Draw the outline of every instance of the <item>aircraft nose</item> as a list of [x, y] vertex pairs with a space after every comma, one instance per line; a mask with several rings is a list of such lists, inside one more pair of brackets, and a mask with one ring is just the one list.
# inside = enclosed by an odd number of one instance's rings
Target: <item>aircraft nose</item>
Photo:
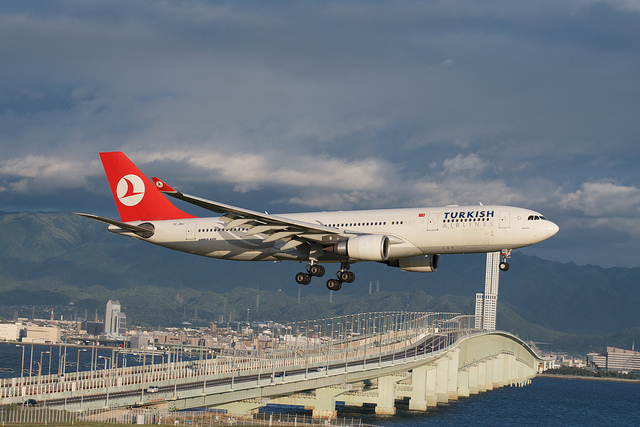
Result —
[[559, 230], [559, 226], [556, 224], [550, 221], [548, 221], [548, 225], [547, 226], [549, 234], [549, 238], [550, 237], [556, 234]]

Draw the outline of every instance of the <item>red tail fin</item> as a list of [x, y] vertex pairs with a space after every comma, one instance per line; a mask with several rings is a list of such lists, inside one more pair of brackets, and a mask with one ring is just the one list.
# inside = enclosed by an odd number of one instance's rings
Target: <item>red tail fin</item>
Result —
[[164, 220], [190, 218], [195, 218], [174, 206], [138, 168], [121, 152], [107, 152], [100, 155], [122, 222], [142, 220]]

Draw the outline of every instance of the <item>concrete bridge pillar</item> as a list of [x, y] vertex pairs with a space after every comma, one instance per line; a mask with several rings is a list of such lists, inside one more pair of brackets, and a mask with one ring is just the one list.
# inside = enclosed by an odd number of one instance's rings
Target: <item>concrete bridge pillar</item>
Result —
[[450, 361], [448, 357], [444, 356], [436, 360], [436, 386], [435, 390], [436, 394], [436, 399], [438, 403], [447, 403], [449, 398], [448, 389], [448, 385], [449, 367]]
[[486, 367], [485, 387], [485, 391], [493, 390], [494, 367], [493, 359], [490, 359], [484, 362]]
[[469, 393], [472, 394], [478, 394], [479, 391], [478, 386], [478, 382], [479, 368], [477, 364], [472, 366], [469, 369]]
[[515, 382], [517, 377], [516, 364], [517, 364], [515, 355], [509, 354], [505, 356], [505, 360], [507, 375], [507, 380], [510, 385], [511, 385]]
[[396, 391], [395, 389], [396, 383], [405, 378], [400, 376], [386, 376], [378, 378], [378, 399], [375, 411], [376, 414], [395, 415], [396, 411], [395, 404]]
[[335, 397], [345, 392], [345, 390], [331, 387], [325, 387], [323, 388], [316, 389], [315, 394], [315, 405], [312, 414], [312, 418], [329, 418], [333, 419], [337, 418], [337, 412], [335, 409]]
[[517, 370], [517, 376], [520, 388], [526, 385], [526, 374], [527, 366], [523, 363], [518, 361], [517, 365], [518, 369]]
[[[412, 383], [412, 390], [409, 402], [409, 409], [412, 410], [426, 411], [428, 406], [427, 397], [430, 390], [432, 397], [432, 406], [435, 406], [435, 374], [436, 366], [430, 365], [424, 365], [413, 369], [411, 381]], [[429, 391], [429, 372], [433, 383]]]
[[505, 386], [510, 384], [509, 376], [510, 372], [509, 370], [510, 368], [509, 359], [508, 354], [502, 354], [503, 365], [503, 369], [502, 380], [503, 381]]
[[436, 366], [431, 366], [432, 369], [428, 370], [426, 374], [427, 374], [426, 379], [426, 399], [427, 407], [436, 407], [437, 405], [436, 387], [437, 371]]
[[486, 360], [478, 363], [478, 380], [477, 384], [478, 388], [478, 392], [485, 392], [486, 390], [487, 364]]
[[507, 382], [505, 376], [505, 367], [504, 369], [505, 361], [504, 354], [501, 353], [496, 357], [495, 362], [494, 371], [495, 375], [494, 380], [494, 388], [499, 387], [504, 387]]
[[458, 376], [459, 358], [460, 350], [457, 346], [453, 351], [449, 352], [448, 375], [447, 382], [448, 401], [454, 400], [458, 400]]
[[466, 369], [458, 372], [458, 397], [468, 397], [470, 394], [470, 389], [469, 385], [470, 379], [470, 369]]

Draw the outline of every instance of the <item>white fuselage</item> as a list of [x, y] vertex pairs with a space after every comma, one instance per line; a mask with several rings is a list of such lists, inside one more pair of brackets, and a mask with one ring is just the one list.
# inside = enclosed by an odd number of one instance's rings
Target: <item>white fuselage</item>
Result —
[[[450, 206], [446, 207], [301, 213], [278, 215], [282, 217], [335, 228], [346, 233], [386, 235], [393, 241], [390, 247], [389, 259], [397, 259], [421, 255], [490, 252], [523, 247], [543, 241], [557, 233], [559, 227], [535, 211], [516, 207], [479, 205], [475, 206]], [[155, 232], [151, 238], [142, 238], [113, 226], [110, 230], [173, 249], [209, 257], [242, 261], [309, 260], [309, 244], [282, 250], [285, 241], [271, 241], [264, 244], [265, 235], [257, 234], [242, 238], [246, 231], [243, 227], [226, 229], [227, 224], [218, 217], [160, 221], [145, 221], [153, 224]], [[348, 258], [324, 250], [317, 260], [321, 262], [339, 262]], [[143, 222], [130, 223], [137, 225]]]

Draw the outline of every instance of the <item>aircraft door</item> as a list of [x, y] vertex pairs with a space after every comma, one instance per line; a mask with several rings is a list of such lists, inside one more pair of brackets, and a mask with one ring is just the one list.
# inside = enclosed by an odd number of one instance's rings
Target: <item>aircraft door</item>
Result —
[[427, 231], [437, 231], [438, 229], [438, 213], [429, 213], [428, 218]]
[[499, 228], [510, 228], [510, 211], [506, 210], [502, 211], [500, 211], [500, 219]]
[[191, 222], [187, 224], [186, 235], [186, 240], [195, 240], [196, 238], [196, 229], [197, 223], [193, 222]]

